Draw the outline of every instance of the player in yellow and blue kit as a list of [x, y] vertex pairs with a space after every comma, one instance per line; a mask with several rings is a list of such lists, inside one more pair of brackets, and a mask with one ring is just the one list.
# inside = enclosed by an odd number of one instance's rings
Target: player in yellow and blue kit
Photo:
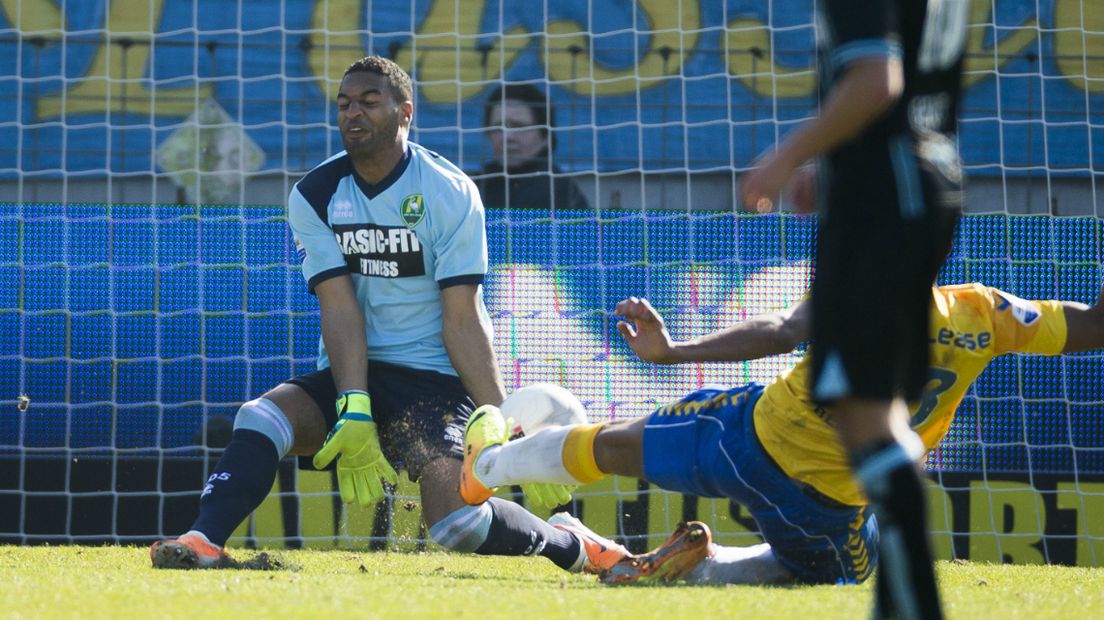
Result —
[[[533, 482], [574, 485], [592, 482], [610, 474], [641, 477], [665, 489], [707, 497], [729, 498], [749, 508], [766, 543], [746, 548], [713, 546], [704, 523], [683, 525], [666, 544], [649, 554], [624, 560], [601, 577], [607, 582], [687, 580], [696, 583], [852, 583], [865, 581], [877, 564], [878, 526], [828, 413], [808, 393], [809, 355], [765, 387], [754, 384], [732, 389], [705, 387], [636, 420], [546, 429], [504, 444], [494, 408], [480, 408], [467, 427], [463, 496], [475, 499], [478, 489]], [[921, 397], [910, 404], [911, 426], [930, 451], [946, 433], [968, 387], [994, 357], [1011, 352], [1052, 355], [1104, 347], [1104, 293], [1093, 307], [1074, 302], [1025, 300], [979, 283], [932, 288], [929, 378]], [[810, 302], [803, 301], [785, 311], [763, 315], [688, 342], [672, 342], [660, 315], [643, 299], [630, 298], [619, 303], [615, 312], [627, 319], [617, 327], [640, 358], [663, 364], [709, 361], [741, 361], [790, 351], [808, 337]]]

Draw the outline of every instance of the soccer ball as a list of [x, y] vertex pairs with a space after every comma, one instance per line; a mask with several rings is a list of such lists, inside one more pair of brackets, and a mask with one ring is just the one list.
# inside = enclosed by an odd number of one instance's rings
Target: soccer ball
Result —
[[513, 418], [513, 424], [510, 430], [511, 439], [531, 434], [543, 428], [586, 423], [587, 419], [585, 408], [578, 398], [566, 389], [554, 384], [539, 383], [522, 387], [513, 392], [502, 404], [500, 409], [504, 418]]

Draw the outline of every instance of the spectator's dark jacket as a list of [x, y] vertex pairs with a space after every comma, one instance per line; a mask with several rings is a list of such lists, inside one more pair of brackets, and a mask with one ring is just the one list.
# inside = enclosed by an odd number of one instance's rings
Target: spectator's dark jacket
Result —
[[[490, 163], [475, 177], [485, 208], [489, 209], [510, 207], [514, 209], [523, 208], [551, 209], [554, 203], [556, 210], [571, 209], [589, 209], [586, 198], [571, 178], [557, 175], [550, 175], [547, 159], [539, 158], [517, 167], [511, 167], [507, 176], [499, 162]], [[561, 172], [555, 165], [550, 169], [556, 173]]]

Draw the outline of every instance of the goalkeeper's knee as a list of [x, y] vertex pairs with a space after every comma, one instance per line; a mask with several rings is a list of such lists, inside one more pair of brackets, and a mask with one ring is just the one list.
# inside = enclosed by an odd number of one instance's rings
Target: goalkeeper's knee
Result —
[[430, 527], [429, 533], [433, 540], [439, 544], [449, 549], [463, 552], [472, 552], [481, 547], [486, 540], [494, 517], [490, 504], [486, 502], [476, 506], [466, 506], [458, 509]]
[[262, 434], [272, 441], [278, 453], [278, 458], [285, 456], [291, 449], [294, 443], [294, 433], [290, 422], [282, 410], [269, 400], [264, 398], [258, 398], [253, 400], [243, 403], [239, 409], [234, 422], [234, 430], [243, 429], [251, 430]]

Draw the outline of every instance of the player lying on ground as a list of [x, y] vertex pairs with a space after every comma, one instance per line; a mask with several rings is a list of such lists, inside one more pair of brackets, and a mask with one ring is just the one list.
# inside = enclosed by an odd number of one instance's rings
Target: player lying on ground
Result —
[[[807, 388], [808, 355], [765, 388], [755, 384], [729, 389], [705, 387], [636, 420], [549, 428], [507, 443], [501, 413], [493, 406], [476, 410], [466, 429], [461, 494], [472, 505], [486, 500], [497, 486], [535, 482], [582, 485], [612, 474], [642, 478], [667, 490], [707, 497], [726, 498], [748, 507], [766, 543], [749, 547], [724, 547], [712, 544], [707, 526], [696, 522], [682, 526], [663, 546], [648, 554], [624, 560], [600, 576], [607, 583], [684, 580], [694, 583], [858, 583], [868, 578], [877, 563], [877, 524], [827, 413], [812, 404]], [[919, 402], [910, 404], [911, 425], [930, 451], [947, 432], [957, 407], [970, 384], [994, 357], [1011, 351], [1054, 355], [1104, 347], [1104, 290], [1094, 306], [1062, 301], [1026, 301], [980, 283], [932, 288], [931, 357], [930, 379]], [[766, 314], [688, 342], [672, 342], [660, 315], [643, 299], [631, 298], [618, 303], [619, 331], [640, 358], [662, 364], [708, 361], [742, 361], [790, 351], [807, 337], [809, 317], [807, 300], [779, 313]]]

